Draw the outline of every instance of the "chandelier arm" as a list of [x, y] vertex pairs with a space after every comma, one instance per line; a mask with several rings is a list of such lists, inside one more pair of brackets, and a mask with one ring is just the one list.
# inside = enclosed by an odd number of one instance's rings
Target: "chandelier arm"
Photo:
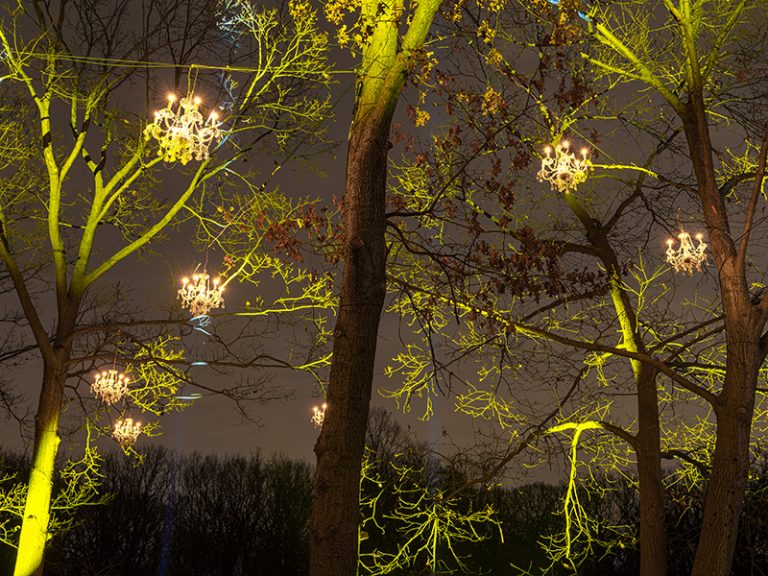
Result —
[[575, 154], [570, 151], [570, 145], [568, 141], [562, 141], [554, 147], [547, 146], [544, 150], [545, 155], [542, 159], [541, 168], [536, 176], [540, 182], [548, 181], [552, 189], [565, 194], [575, 190], [579, 185], [587, 180], [592, 164], [587, 156], [588, 152], [586, 148], [581, 150], [581, 158], [577, 158]]
[[121, 418], [115, 422], [112, 434], [113, 438], [117, 441], [122, 448], [126, 448], [135, 443], [142, 431], [141, 422], [135, 421], [129, 417], [127, 418]]

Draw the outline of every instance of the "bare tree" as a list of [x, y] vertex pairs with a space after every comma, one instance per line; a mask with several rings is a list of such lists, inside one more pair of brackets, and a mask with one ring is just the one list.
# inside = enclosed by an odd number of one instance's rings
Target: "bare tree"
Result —
[[[88, 321], [97, 288], [119, 264], [145, 253], [190, 212], [204, 218], [202, 196], [222, 178], [249, 178], [238, 172], [238, 163], [266, 144], [277, 151], [299, 133], [316, 133], [316, 116], [324, 110], [324, 97], [313, 94], [306, 86], [327, 81], [324, 58], [325, 38], [315, 30], [313, 14], [294, 1], [284, 10], [254, 10], [260, 27], [247, 38], [227, 26], [227, 3], [212, 11], [207, 3], [101, 1], [85, 3], [31, 1], [11, 6], [0, 33], [3, 50], [4, 87], [21, 103], [3, 129], [4, 186], [0, 192], [0, 260], [15, 292], [44, 367], [35, 417], [31, 473], [24, 501], [15, 575], [42, 574], [42, 559], [51, 524], [51, 492], [60, 437], [62, 406], [77, 393], [77, 384], [105, 348], [89, 344], [108, 343], [115, 359], [128, 349], [136, 353], [130, 361], [155, 390], [164, 389], [173, 396], [183, 378], [183, 354], [172, 337], [165, 336], [146, 346], [119, 339], [132, 331], [114, 324], [142, 325], [128, 312], [105, 319], [101, 330]], [[173, 116], [178, 104], [199, 115], [211, 133], [174, 131], [160, 121], [146, 122], [147, 110], [134, 104], [137, 87], [150, 105], [157, 103], [162, 69], [174, 75], [169, 84], [186, 92], [180, 103], [172, 99], [166, 109]], [[197, 95], [210, 90], [209, 108], [225, 120], [221, 128], [215, 116], [202, 117]], [[92, 473], [98, 461], [89, 448], [77, 474]], [[154, 402], [136, 389], [130, 399], [145, 410]], [[262, 56], [244, 67], [238, 67], [236, 42], [246, 57]], [[22, 138], [26, 126], [35, 128], [35, 138]], [[175, 182], [163, 190], [159, 183]]]

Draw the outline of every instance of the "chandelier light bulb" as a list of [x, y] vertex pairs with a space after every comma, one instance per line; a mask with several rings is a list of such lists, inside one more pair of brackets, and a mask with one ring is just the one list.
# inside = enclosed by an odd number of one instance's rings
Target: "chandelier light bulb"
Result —
[[560, 192], [567, 193], [576, 190], [577, 186], [586, 181], [592, 165], [588, 157], [589, 151], [586, 147], [581, 149], [581, 158], [577, 158], [575, 154], [570, 151], [570, 141], [564, 140], [554, 147], [550, 146], [545, 147], [540, 170], [537, 174], [537, 180], [541, 182], [549, 182], [552, 189]]
[[327, 403], [324, 403], [320, 406], [313, 406], [313, 414], [310, 420], [315, 427], [321, 428], [323, 424], [326, 412], [328, 406]]
[[129, 446], [135, 443], [141, 432], [141, 423], [130, 418], [121, 418], [115, 422], [112, 437], [123, 447]]
[[103, 402], [112, 405], [118, 402], [127, 393], [129, 381], [126, 375], [114, 369], [109, 369], [96, 374], [93, 382], [90, 387], [95, 396], [99, 397]]
[[211, 279], [206, 272], [193, 274], [191, 280], [186, 277], [182, 278], [182, 287], [178, 292], [182, 307], [190, 311], [194, 317], [205, 316], [211, 310], [224, 307], [224, 300], [222, 295], [224, 288], [219, 277]]
[[180, 161], [183, 165], [194, 159], [200, 161], [208, 158], [210, 145], [221, 140], [220, 123], [216, 114], [212, 112], [206, 119], [198, 108], [203, 101], [197, 96], [189, 96], [181, 98], [175, 107], [177, 99], [175, 94], [169, 94], [167, 107], [154, 113], [154, 121], [144, 129], [145, 140], [155, 139], [159, 144], [158, 153], [166, 162]]
[[698, 242], [695, 246], [689, 234], [683, 230], [677, 235], [680, 243], [679, 248], [674, 249], [674, 239], [668, 239], [667, 242], [668, 247], [666, 253], [667, 262], [674, 267], [675, 272], [684, 271], [690, 276], [695, 271], [701, 271], [703, 265], [707, 260], [707, 256], [706, 252], [707, 244], [703, 242], [703, 235], [699, 233], [695, 237]]

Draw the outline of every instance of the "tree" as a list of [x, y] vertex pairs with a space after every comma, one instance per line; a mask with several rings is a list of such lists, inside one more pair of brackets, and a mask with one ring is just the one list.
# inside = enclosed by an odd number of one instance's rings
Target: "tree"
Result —
[[[638, 81], [655, 90], [675, 113], [685, 137], [701, 213], [705, 222], [718, 275], [719, 296], [723, 315], [726, 344], [725, 372], [721, 387], [710, 399], [717, 422], [717, 434], [710, 477], [707, 483], [701, 534], [692, 573], [696, 576], [707, 574], [725, 575], [730, 572], [748, 476], [750, 439], [758, 377], [768, 349], [768, 337], [764, 333], [768, 310], [768, 297], [750, 290], [747, 254], [754, 231], [756, 207], [763, 188], [768, 140], [768, 125], [763, 114], [745, 121], [736, 104], [728, 116], [739, 124], [744, 137], [762, 140], [753, 173], [739, 175], [739, 180], [753, 180], [740, 233], [736, 233], [729, 220], [729, 211], [724, 198], [733, 182], [721, 183], [713, 152], [713, 111], [719, 104], [738, 96], [744, 103], [751, 89], [739, 81], [729, 81], [727, 74], [740, 40], [752, 32], [749, 18], [764, 16], [766, 6], [761, 3], [731, 2], [694, 3], [682, 0], [677, 3], [668, 0], [662, 4], [668, 26], [657, 35], [647, 35], [634, 49], [638, 31], [617, 26], [617, 18], [628, 18], [639, 23], [653, 16], [646, 6], [628, 5], [620, 8], [596, 6], [589, 28], [590, 34], [605, 50], [589, 59], [595, 66], [629, 81]], [[670, 50], [649, 60], [651, 46], [665, 37], [670, 40]]]
[[[685, 2], [601, 4], [541, 3], [531, 10], [531, 45], [539, 51], [538, 67], [527, 77], [508, 55], [518, 50], [507, 27], [483, 33], [485, 67], [499, 76], [476, 75], [484, 85], [480, 91], [459, 91], [449, 104], [467, 115], [466, 125], [479, 134], [469, 144], [465, 127], [449, 130], [417, 164], [406, 164], [400, 218], [421, 218], [421, 228], [400, 230], [408, 253], [431, 260], [431, 275], [413, 277], [413, 265], [394, 270], [403, 293], [401, 308], [410, 324], [419, 326], [423, 343], [399, 358], [392, 370], [407, 374], [405, 385], [393, 394], [405, 402], [460, 385], [468, 389], [457, 396], [457, 409], [495, 421], [517, 441], [482, 478], [487, 479], [528, 443], [567, 429], [613, 435], [635, 452], [640, 492], [642, 573], [664, 574], [667, 556], [661, 458], [679, 458], [681, 469], [709, 472], [706, 451], [710, 432], [714, 449], [704, 522], [694, 573], [728, 573], [749, 461], [749, 425], [755, 413], [755, 389], [764, 355], [764, 298], [750, 291], [746, 254], [764, 176], [766, 144], [762, 126], [741, 109], [761, 90], [742, 78], [762, 79], [739, 42], [759, 33], [748, 24], [752, 7], [742, 3], [712, 3], [711, 10]], [[594, 170], [630, 169], [639, 176], [628, 181], [616, 200], [566, 189], [563, 199], [578, 227], [551, 211], [548, 216], [553, 226], [537, 221], [537, 211], [514, 205], [516, 173], [504, 183], [498, 151], [511, 150], [510, 166], [526, 168], [537, 129], [524, 132], [527, 108], [519, 108], [496, 79], [520, 91], [549, 133], [543, 137], [557, 145], [567, 132], [586, 131], [576, 120], [590, 101], [599, 106], [592, 116], [626, 123], [630, 136], [653, 139], [653, 148], [639, 164], [610, 162]], [[674, 230], [675, 203], [687, 209], [686, 194], [695, 194], [712, 240], [721, 301], [703, 315], [693, 307], [680, 308], [662, 279], [663, 270], [648, 244], [659, 226]], [[557, 351], [560, 346], [585, 351], [584, 364], [553, 396], [554, 411], [535, 421], [521, 415], [499, 391], [506, 384], [512, 397], [523, 398], [512, 389], [531, 374], [557, 382], [555, 375], [567, 373]], [[590, 73], [584, 59], [607, 74], [653, 87], [679, 118], [678, 126], [657, 113], [658, 102], [650, 99], [646, 118], [590, 91]], [[763, 140], [739, 157], [723, 152], [716, 171], [709, 122], [723, 117], [748, 140]], [[611, 358], [629, 365], [638, 422], [623, 423], [610, 411], [622, 370]], [[746, 222], [743, 233], [732, 242], [725, 197], [737, 198], [737, 185], [752, 181], [743, 213], [734, 201], [729, 209]], [[689, 426], [680, 407], [698, 405], [717, 420], [717, 436], [708, 424]], [[459, 144], [490, 159], [489, 177], [470, 172], [472, 155], [462, 157]], [[457, 367], [481, 353], [488, 355], [473, 381]], [[674, 172], [687, 150], [693, 184]], [[656, 176], [681, 193], [652, 191], [648, 176]], [[562, 72], [561, 84], [548, 93], [543, 85], [553, 71]], [[606, 390], [584, 390], [584, 380], [593, 374]], [[660, 417], [673, 401], [676, 413], [661, 429]], [[603, 48], [592, 52], [579, 41], [589, 35]], [[526, 356], [520, 348], [528, 337], [540, 348]], [[571, 263], [577, 273], [568, 278], [561, 263]], [[577, 422], [547, 426], [547, 417]], [[596, 259], [601, 266], [593, 273], [586, 257]], [[463, 330], [448, 326], [452, 313]], [[685, 148], [678, 148], [677, 133], [685, 135]], [[471, 253], [459, 234], [470, 234]], [[450, 351], [439, 352], [439, 337]], [[537, 357], [538, 370], [525, 365]], [[615, 80], [594, 90], [613, 88]], [[620, 241], [634, 241], [629, 251]], [[619, 333], [618, 347], [609, 341]]]
[[[121, 340], [133, 327], [163, 324], [152, 319], [138, 321], [116, 296], [120, 316], [98, 313], [96, 289], [119, 264], [143, 254], [191, 210], [200, 216], [204, 192], [219, 179], [242, 177], [235, 165], [270, 140], [278, 151], [299, 134], [316, 134], [316, 114], [322, 115], [325, 99], [312, 93], [308, 86], [328, 81], [324, 58], [325, 37], [316, 30], [314, 13], [302, 2], [288, 2], [288, 11], [253, 11], [260, 26], [244, 36], [226, 28], [227, 20], [204, 3], [182, 6], [161, 0], [138, 4], [121, 1], [83, 4], [62, 2], [50, 6], [34, 0], [13, 5], [0, 32], [6, 91], [22, 105], [6, 113], [3, 131], [4, 185], [0, 195], [0, 260], [12, 283], [44, 368], [35, 418], [31, 471], [24, 499], [15, 576], [42, 574], [44, 549], [51, 530], [51, 494], [59, 445], [62, 407], [80, 382], [91, 361], [103, 359], [104, 343], [113, 354], [167, 385], [148, 382], [130, 398], [142, 408], [160, 412], [180, 406], [175, 394], [184, 377], [185, 360], [171, 338], [164, 336], [153, 345]], [[226, 123], [222, 143], [209, 152], [217, 136], [214, 130], [203, 147], [193, 138], [145, 121], [146, 112], [130, 105], [132, 82], [143, 86], [148, 104], [156, 101], [160, 78], [150, 72], [158, 67], [171, 67], [175, 86], [187, 71], [187, 99], [179, 103], [199, 114], [193, 91], [199, 86], [213, 86]], [[263, 57], [256, 65], [219, 72], [227, 64], [238, 64], [233, 52], [236, 41], [248, 58], [257, 53]], [[77, 354], [93, 335], [102, 333], [101, 347], [80, 358]], [[155, 186], [172, 173], [180, 186], [161, 195]], [[94, 456], [83, 462], [84, 472], [93, 472]], [[35, 126], [36, 138], [23, 139], [28, 126]], [[208, 57], [216, 60], [213, 67], [201, 62]], [[51, 328], [46, 327], [49, 312], [55, 320]], [[152, 387], [163, 390], [152, 399]], [[222, 3], [224, 16], [230, 7]], [[203, 119], [209, 127], [217, 122]]]
[[315, 576], [351, 576], [356, 574], [359, 518], [358, 493], [373, 375], [378, 329], [386, 288], [385, 208], [390, 124], [408, 72], [423, 56], [430, 27], [440, 4], [440, 0], [425, 0], [406, 6], [401, 0], [328, 1], [325, 8], [332, 21], [340, 25], [347, 8], [359, 9], [355, 40], [360, 51], [353, 117], [348, 138], [346, 177], [343, 204], [344, 233], [343, 246], [344, 269], [339, 298], [339, 312], [333, 333], [333, 350], [327, 397], [329, 407], [315, 449], [317, 457], [316, 487], [310, 527], [310, 575]]

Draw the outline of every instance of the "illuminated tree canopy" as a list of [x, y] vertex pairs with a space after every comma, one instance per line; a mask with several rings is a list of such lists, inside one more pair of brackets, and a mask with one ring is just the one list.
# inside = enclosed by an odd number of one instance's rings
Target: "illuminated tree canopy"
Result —
[[[142, 3], [98, 2], [88, 6], [63, 2], [53, 6], [34, 1], [7, 6], [0, 35], [3, 51], [3, 90], [8, 106], [3, 109], [3, 185], [0, 195], [0, 251], [5, 283], [16, 295], [25, 323], [25, 344], [31, 336], [42, 366], [32, 449], [32, 467], [27, 487], [6, 496], [4, 503], [21, 521], [3, 534], [18, 547], [15, 575], [41, 574], [46, 540], [69, 521], [74, 506], [94, 502], [101, 479], [95, 437], [111, 433], [128, 453], [138, 434], [156, 435], [159, 424], [152, 418], [187, 406], [196, 398], [181, 394], [182, 386], [192, 383], [189, 367], [290, 366], [292, 362], [240, 350], [205, 331], [213, 342], [203, 359], [181, 339], [193, 329], [179, 313], [164, 317], [141, 313], [119, 285], [108, 287], [115, 270], [153, 249], [187, 219], [207, 220], [223, 208], [219, 182], [224, 178], [254, 183], [252, 172], [240, 169], [241, 163], [269, 149], [275, 158], [286, 158], [299, 141], [309, 149], [324, 142], [317, 123], [327, 115], [327, 97], [321, 90], [327, 82], [326, 37], [316, 29], [316, 16], [305, 3], [289, 2], [282, 13], [237, 1], [210, 11], [205, 3], [186, 7], [160, 0]], [[84, 409], [79, 425], [87, 432], [83, 460], [66, 465], [60, 476], [70, 487], [51, 501], [61, 432], [72, 424], [61, 420], [62, 408], [75, 399]], [[103, 379], [124, 369], [128, 387], [102, 404], [83, 391], [98, 368]], [[273, 198], [262, 216], [272, 224], [292, 217], [290, 205]], [[293, 277], [290, 267], [276, 258], [254, 258], [261, 270], [277, 270], [287, 279]], [[257, 338], [259, 331], [246, 327], [239, 332], [246, 340]], [[231, 387], [228, 393], [236, 400], [253, 392]], [[262, 228], [255, 236], [254, 256], [266, 232]], [[238, 60], [231, 49], [236, 44], [248, 55]], [[166, 91], [181, 92], [181, 100], [166, 97]], [[152, 121], [149, 107], [161, 108]], [[138, 104], [137, 94], [143, 94], [146, 107]], [[142, 7], [149, 16], [136, 19]], [[260, 197], [272, 194], [262, 187]]]
[[[666, 576], [670, 565], [669, 509], [701, 509], [693, 576], [730, 574], [747, 489], [766, 426], [765, 357], [768, 352], [764, 206], [768, 141], [766, 1], [399, 0], [288, 0], [271, 9], [243, 0], [206, 3], [141, 0], [148, 17], [133, 30], [130, 3], [103, 0], [92, 9], [22, 0], [10, 7], [1, 29], [4, 104], [0, 108], [0, 282], [17, 297], [14, 335], [0, 352], [0, 363], [37, 355], [42, 366], [29, 485], [6, 492], [3, 502], [22, 522], [0, 526], [4, 541], [20, 540], [16, 575], [41, 574], [46, 538], [72, 521], [62, 510], [99, 499], [98, 437], [113, 434], [127, 453], [137, 433], [158, 434], [160, 416], [195, 402], [179, 393], [191, 380], [189, 366], [298, 368], [318, 381], [325, 401], [315, 412], [317, 466], [308, 541], [311, 576], [472, 571], [463, 553], [502, 526], [481, 494], [522, 480], [522, 469], [550, 465], [563, 476], [558, 529], [540, 539], [552, 573], [577, 572], [596, 557], [638, 548], [641, 576]], [[194, 318], [133, 313], [119, 286], [109, 287], [121, 267], [162, 249], [161, 241], [193, 228], [202, 263], [180, 286], [184, 306]], [[365, 442], [373, 390], [426, 421], [450, 403], [457, 418], [470, 418], [478, 440], [437, 463], [438, 445], [385, 455]], [[334, 82], [345, 87], [354, 103], [346, 136], [344, 195], [333, 199], [276, 190], [272, 180], [289, 161], [310, 170], [311, 156], [329, 151]], [[71, 487], [51, 502], [63, 407], [70, 398], [81, 403], [84, 456], [61, 471]], [[258, 326], [282, 316], [310, 336], [278, 359], [258, 351]], [[638, 525], [596, 518], [593, 502], [629, 486], [636, 501]], [[224, 311], [243, 324], [242, 347], [225, 342], [213, 324]], [[225, 289], [237, 280], [250, 290], [245, 307], [231, 306]], [[200, 361], [189, 335], [205, 338], [213, 354]], [[398, 335], [380, 334], [383, 316], [398, 318]], [[351, 61], [354, 75], [328, 64], [335, 57]], [[382, 335], [393, 353], [380, 364]], [[387, 502], [388, 535], [377, 512]], [[239, 403], [245, 391], [236, 387], [227, 392]]]

